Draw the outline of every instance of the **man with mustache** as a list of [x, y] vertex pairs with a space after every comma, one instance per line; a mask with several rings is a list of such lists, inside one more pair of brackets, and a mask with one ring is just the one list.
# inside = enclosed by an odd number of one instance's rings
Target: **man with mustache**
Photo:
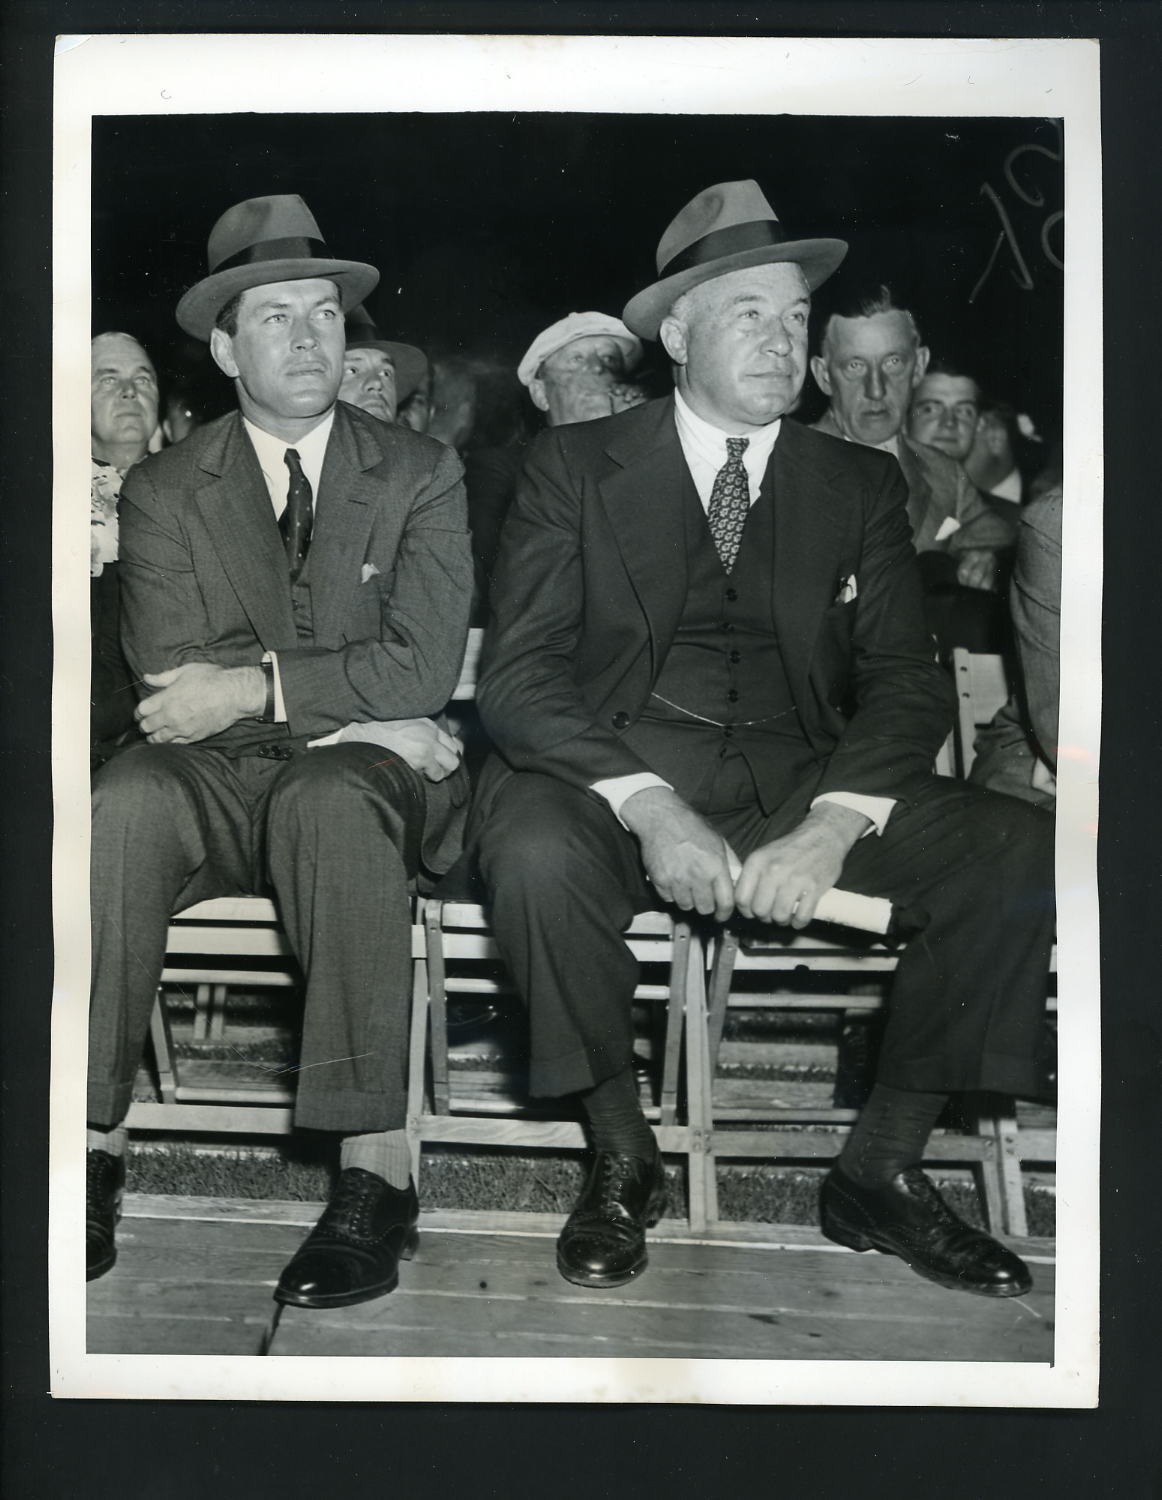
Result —
[[498, 753], [485, 767], [473, 816], [473, 838], [491, 894], [494, 931], [531, 1014], [531, 1092], [579, 1097], [595, 1151], [589, 1178], [557, 1244], [560, 1274], [585, 1287], [617, 1287], [646, 1269], [646, 1229], [664, 1212], [666, 1191], [659, 1152], [641, 1108], [632, 1068], [634, 961], [621, 936], [635, 913], [663, 901], [702, 915], [805, 927], [822, 893], [835, 885], [926, 909], [930, 925], [901, 955], [875, 1090], [822, 1189], [823, 1232], [844, 1245], [896, 1254], [937, 1283], [986, 1296], [1021, 1295], [1032, 1283], [1026, 1266], [1007, 1248], [956, 1218], [919, 1167], [927, 1138], [952, 1091], [1031, 1092], [1052, 931], [1052, 823], [1039, 810], [932, 775], [933, 759], [951, 723], [951, 689], [924, 629], [904, 482], [893, 458], [786, 421], [805, 380], [810, 293], [835, 270], [847, 248], [841, 241], [791, 239], [753, 180], [707, 188], [678, 213], [658, 244], [656, 281], [629, 301], [623, 320], [640, 338], [660, 339], [674, 368], [675, 395], [601, 420], [550, 429], [533, 445], [503, 537], [478, 705]]
[[211, 897], [272, 889], [306, 982], [295, 1123], [340, 1137], [340, 1171], [323, 1217], [281, 1275], [275, 1298], [303, 1308], [343, 1307], [391, 1291], [416, 1240], [417, 1202], [404, 1127], [407, 1026], [411, 982], [409, 889], [420, 871], [443, 872], [457, 853], [467, 791], [458, 743], [433, 720], [453, 693], [463, 655], [472, 575], [460, 460], [442, 445], [337, 402], [344, 361], [344, 315], [376, 286], [377, 270], [330, 255], [308, 207], [294, 194], [251, 199], [226, 211], [209, 235], [209, 273], [181, 298], [176, 317], [234, 383], [239, 408], [133, 469], [120, 496], [123, 643], [143, 693], [136, 712], [146, 743], [123, 751], [94, 781], [92, 853], [93, 981], [90, 1016], [86, 1233], [90, 1280], [112, 1268], [124, 1169], [126, 1112], [163, 962], [170, 913]]

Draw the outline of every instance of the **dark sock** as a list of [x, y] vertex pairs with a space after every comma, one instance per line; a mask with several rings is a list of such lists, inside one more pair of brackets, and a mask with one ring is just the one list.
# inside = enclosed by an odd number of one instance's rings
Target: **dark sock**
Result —
[[631, 1066], [580, 1095], [590, 1128], [594, 1149], [633, 1156], [646, 1160], [652, 1160], [656, 1150], [655, 1138], [641, 1108], [636, 1077]]
[[861, 1186], [871, 1188], [884, 1184], [901, 1171], [920, 1162], [926, 1142], [947, 1098], [946, 1094], [903, 1090], [877, 1082], [838, 1159], [845, 1174]]

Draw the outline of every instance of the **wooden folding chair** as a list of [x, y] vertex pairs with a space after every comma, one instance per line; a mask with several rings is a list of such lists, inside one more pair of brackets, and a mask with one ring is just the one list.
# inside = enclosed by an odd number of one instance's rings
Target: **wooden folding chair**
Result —
[[[414, 934], [415, 969], [409, 1074], [408, 1128], [412, 1139], [414, 1168], [418, 1174], [422, 1144], [429, 1142], [544, 1148], [582, 1148], [587, 1143], [579, 1120], [543, 1119], [522, 1100], [469, 1088], [473, 1076], [466, 1073], [454, 1090], [449, 1068], [446, 1003], [450, 995], [495, 996], [512, 992], [506, 981], [495, 974], [500, 955], [483, 909], [473, 903], [431, 900], [422, 902]], [[707, 1107], [705, 964], [700, 941], [685, 922], [673, 922], [665, 912], [646, 912], [635, 918], [625, 937], [642, 966], [662, 966], [666, 981], [640, 983], [634, 999], [667, 1004], [659, 1105], [647, 1107], [661, 1151], [687, 1156], [690, 1226], [705, 1228]], [[686, 1085], [683, 1108], [683, 1050]]]

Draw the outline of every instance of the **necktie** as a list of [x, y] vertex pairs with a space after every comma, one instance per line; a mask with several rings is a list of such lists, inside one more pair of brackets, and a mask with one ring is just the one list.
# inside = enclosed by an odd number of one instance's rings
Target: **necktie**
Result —
[[312, 524], [313, 499], [311, 486], [303, 471], [299, 455], [295, 449], [288, 447], [284, 456], [290, 475], [287, 504], [278, 522], [284, 538], [289, 571], [292, 582], [297, 579], [305, 562], [310, 543]]
[[736, 559], [750, 506], [749, 482], [742, 458], [750, 439], [727, 437], [727, 460], [715, 478], [708, 509], [709, 528], [724, 569], [729, 575]]

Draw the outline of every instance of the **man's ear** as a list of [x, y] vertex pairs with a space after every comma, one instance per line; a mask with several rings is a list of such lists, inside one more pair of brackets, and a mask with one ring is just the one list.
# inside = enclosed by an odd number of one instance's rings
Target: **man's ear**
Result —
[[210, 353], [218, 367], [230, 378], [237, 378], [239, 373], [232, 351], [232, 339], [222, 329], [214, 328], [210, 336]]
[[930, 360], [930, 349], [926, 346], [917, 346], [915, 365], [911, 384], [914, 389], [924, 377]]
[[810, 365], [811, 371], [816, 383], [824, 394], [830, 397], [832, 393], [832, 389], [829, 371], [825, 359], [820, 355], [811, 356]]
[[529, 393], [534, 405], [538, 410], [547, 413], [549, 409], [549, 404], [543, 380], [535, 376], [529, 383]]
[[671, 362], [683, 366], [687, 363], [688, 355], [687, 331], [685, 325], [676, 319], [667, 316], [661, 323], [659, 333], [660, 340]]

